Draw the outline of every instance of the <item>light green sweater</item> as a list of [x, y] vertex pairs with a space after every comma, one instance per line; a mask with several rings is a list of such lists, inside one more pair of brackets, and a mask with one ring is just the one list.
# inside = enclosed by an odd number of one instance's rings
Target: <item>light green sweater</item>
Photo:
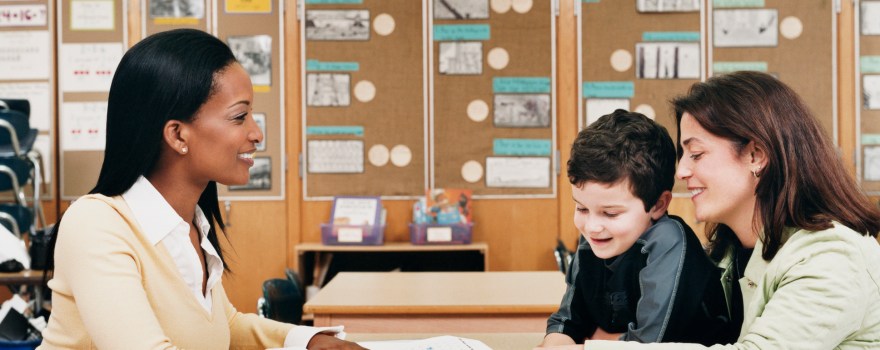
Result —
[[[767, 262], [761, 258], [762, 244], [758, 241], [740, 284], [743, 292], [744, 322], [738, 343], [730, 345], [715, 345], [710, 349], [880, 349], [880, 246], [875, 238], [860, 235], [837, 223], [833, 228], [819, 232], [795, 231], [772, 260]], [[587, 341], [584, 349], [705, 349], [702, 345], [684, 344], [645, 344], [604, 341]]]
[[260, 318], [256, 315], [240, 313], [231, 305], [221, 283], [212, 288], [213, 310], [210, 314], [197, 302], [181, 277], [172, 259], [162, 244], [151, 246], [141, 232], [124, 200], [120, 197], [89, 195], [79, 199], [68, 209], [61, 223], [55, 254], [56, 269], [49, 285], [53, 291], [53, 311], [40, 349], [264, 349], [268, 347], [281, 347], [289, 330], [296, 326]]

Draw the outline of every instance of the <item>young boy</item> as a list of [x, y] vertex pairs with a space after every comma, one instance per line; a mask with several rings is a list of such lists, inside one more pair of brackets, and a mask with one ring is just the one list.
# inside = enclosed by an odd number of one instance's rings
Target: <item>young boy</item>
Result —
[[707, 256], [694, 232], [679, 218], [666, 215], [674, 182], [676, 156], [674, 144], [665, 128], [641, 114], [616, 110], [580, 132], [573, 144], [567, 171], [576, 208], [573, 222], [582, 236], [566, 280], [568, 286], [558, 311], [550, 316], [542, 346], [583, 343], [585, 339], [615, 339], [644, 342], [695, 342], [707, 345], [735, 341], [738, 335], [738, 325], [730, 324], [729, 312], [720, 280], [720, 271]]

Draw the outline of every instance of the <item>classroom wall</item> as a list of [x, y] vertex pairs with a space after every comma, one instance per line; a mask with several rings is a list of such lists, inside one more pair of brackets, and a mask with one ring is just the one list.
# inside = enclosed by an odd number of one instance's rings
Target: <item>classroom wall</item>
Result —
[[[295, 267], [298, 258], [293, 255], [293, 247], [300, 242], [320, 242], [319, 224], [328, 221], [330, 213], [330, 201], [303, 201], [302, 183], [296, 164], [296, 156], [301, 153], [301, 78], [299, 74], [300, 59], [299, 24], [296, 19], [296, 0], [286, 0], [284, 17], [286, 82], [286, 149], [290, 166], [286, 173], [285, 201], [236, 201], [231, 203], [229, 214], [225, 218], [228, 223], [227, 239], [222, 242], [232, 271], [224, 280], [230, 299], [241, 311], [254, 312], [263, 280], [283, 276], [284, 267]], [[552, 253], [558, 236], [573, 249], [578, 233], [571, 224], [574, 211], [564, 165], [569, 155], [569, 148], [578, 131], [577, 21], [572, 0], [560, 0], [560, 13], [557, 19], [557, 148], [561, 152], [562, 172], [558, 177], [558, 196], [550, 199], [505, 199], [477, 200], [473, 203], [474, 241], [486, 241], [490, 247], [489, 269], [496, 271], [529, 270], [555, 270], [556, 266]], [[854, 174], [855, 125], [853, 43], [853, 4], [843, 0], [838, 22], [839, 134], [841, 155], [848, 170]], [[412, 200], [385, 200], [388, 219], [385, 242], [408, 241], [407, 223], [410, 219]], [[694, 220], [692, 202], [687, 198], [674, 198], [669, 212], [681, 216], [700, 233], [702, 226]], [[140, 40], [140, 4], [138, 0], [129, 0], [128, 33], [132, 44]], [[47, 220], [51, 222], [70, 204], [64, 201], [46, 201]], [[55, 193], [59, 193], [58, 181], [54, 181]], [[58, 170], [57, 156], [53, 168]]]

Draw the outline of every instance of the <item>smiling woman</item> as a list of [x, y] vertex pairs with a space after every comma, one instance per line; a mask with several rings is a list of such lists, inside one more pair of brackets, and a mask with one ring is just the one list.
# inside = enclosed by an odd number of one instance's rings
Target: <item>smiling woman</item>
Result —
[[237, 312], [228, 299], [220, 279], [226, 267], [217, 234], [225, 229], [220, 218], [216, 184], [237, 185], [247, 184], [254, 153], [263, 136], [252, 114], [253, 92], [249, 77], [223, 42], [205, 32], [184, 29], [164, 32], [150, 36], [131, 48], [122, 58], [112, 82], [108, 102], [106, 150], [98, 181], [90, 193], [74, 202], [56, 227], [54, 247], [54, 275], [49, 284], [53, 292], [53, 309], [40, 349], [149, 349], [203, 348], [214, 349], [295, 346], [313, 349], [363, 349], [332, 336], [338, 330], [296, 326]]

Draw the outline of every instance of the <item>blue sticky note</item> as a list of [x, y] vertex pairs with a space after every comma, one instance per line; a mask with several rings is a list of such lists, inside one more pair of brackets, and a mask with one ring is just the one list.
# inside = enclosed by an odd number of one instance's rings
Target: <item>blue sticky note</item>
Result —
[[513, 156], [550, 156], [551, 152], [551, 141], [546, 139], [514, 139], [496, 138], [493, 142], [493, 147], [494, 155]]
[[880, 56], [860, 56], [860, 67], [861, 73], [880, 73]]
[[861, 144], [866, 145], [876, 145], [880, 144], [880, 134], [863, 134], [861, 137]]
[[768, 68], [767, 62], [755, 61], [744, 61], [736, 62], [732, 61], [726, 62], [718, 61], [720, 62], [714, 62], [712, 67], [714, 73], [726, 73], [738, 71], [750, 71], [767, 72]]
[[755, 7], [765, 7], [765, 0], [713, 0], [713, 6], [717, 8], [732, 8]]
[[361, 126], [308, 126], [306, 132], [307, 135], [343, 135], [364, 136], [364, 128]]
[[312, 59], [307, 60], [306, 69], [308, 71], [359, 71], [359, 62], [331, 62], [327, 61], [323, 62], [318, 60]]
[[551, 93], [551, 83], [549, 77], [495, 77], [493, 80], [493, 93]]
[[652, 42], [696, 42], [700, 41], [700, 32], [682, 31], [671, 31], [669, 32], [643, 32], [642, 39], [643, 41]]
[[632, 98], [634, 95], [634, 82], [630, 81], [595, 81], [591, 82], [584, 82], [582, 87], [584, 98]]
[[487, 24], [453, 24], [439, 25], [433, 25], [433, 35], [435, 41], [473, 40], [490, 40], [490, 26]]
[[362, 4], [362, 0], [306, 0], [306, 4]]

